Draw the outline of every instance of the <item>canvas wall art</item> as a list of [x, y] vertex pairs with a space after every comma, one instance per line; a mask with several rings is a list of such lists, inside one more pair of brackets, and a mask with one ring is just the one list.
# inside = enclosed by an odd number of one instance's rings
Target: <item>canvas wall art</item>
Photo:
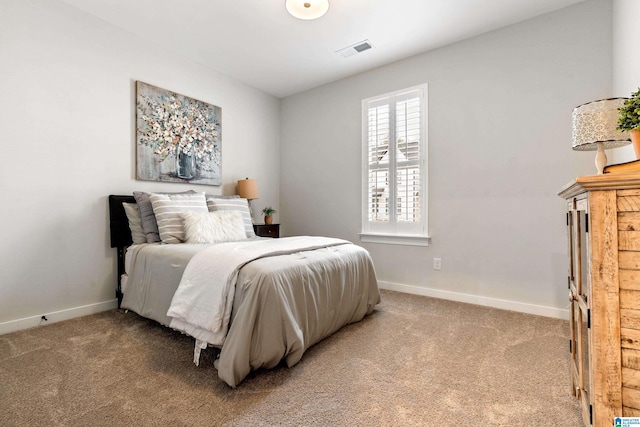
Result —
[[217, 106], [138, 81], [136, 85], [136, 179], [143, 180], [189, 183], [211, 185], [221, 185], [221, 108]]

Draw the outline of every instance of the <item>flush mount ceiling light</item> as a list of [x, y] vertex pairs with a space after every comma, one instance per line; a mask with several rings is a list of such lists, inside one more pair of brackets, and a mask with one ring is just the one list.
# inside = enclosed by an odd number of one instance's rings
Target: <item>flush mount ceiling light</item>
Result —
[[285, 0], [285, 6], [288, 12], [293, 16], [299, 19], [306, 20], [313, 20], [322, 17], [329, 9], [329, 0]]

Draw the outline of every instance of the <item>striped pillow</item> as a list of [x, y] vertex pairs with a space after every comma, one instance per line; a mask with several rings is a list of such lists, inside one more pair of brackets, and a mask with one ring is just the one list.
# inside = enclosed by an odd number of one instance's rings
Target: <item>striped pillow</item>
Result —
[[181, 213], [187, 211], [197, 211], [206, 212], [208, 211], [205, 197], [205, 193], [179, 194], [161, 194], [153, 193], [149, 196], [158, 226], [160, 238], [163, 243], [181, 243], [186, 240], [184, 230]]
[[245, 227], [247, 238], [256, 236], [254, 232], [252, 219], [250, 213], [247, 199], [242, 198], [218, 199], [208, 198], [206, 202], [209, 212], [222, 211], [239, 211], [242, 215]]
[[[159, 235], [158, 228], [152, 205], [149, 197], [151, 193], [140, 191], [134, 191], [133, 195], [136, 201], [140, 214], [143, 228], [148, 243], [160, 242], [161, 240]], [[182, 193], [157, 193], [160, 194], [193, 194], [197, 192], [190, 190]]]

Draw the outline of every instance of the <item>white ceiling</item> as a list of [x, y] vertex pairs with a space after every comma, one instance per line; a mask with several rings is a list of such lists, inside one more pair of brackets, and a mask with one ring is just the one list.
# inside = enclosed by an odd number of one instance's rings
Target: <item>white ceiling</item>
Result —
[[[283, 97], [413, 55], [487, 32], [577, 3], [585, 0], [330, 0], [330, 9], [326, 15], [315, 21], [298, 20], [287, 13], [284, 0], [61, 0], [66, 3], [148, 40], [166, 47], [168, 51], [178, 51], [200, 63], [278, 97]], [[347, 58], [337, 55], [336, 51], [366, 39], [371, 42], [375, 48]]]

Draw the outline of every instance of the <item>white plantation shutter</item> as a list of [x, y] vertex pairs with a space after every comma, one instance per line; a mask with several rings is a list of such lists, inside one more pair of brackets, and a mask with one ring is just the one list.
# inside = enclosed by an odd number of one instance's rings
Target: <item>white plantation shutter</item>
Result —
[[426, 122], [426, 101], [427, 87], [425, 85], [363, 100], [363, 150], [364, 154], [363, 171], [363, 233], [373, 233], [427, 236], [426, 159]]
[[389, 113], [390, 110], [389, 105], [371, 106], [368, 111], [368, 165], [369, 169], [368, 178], [368, 221], [389, 221], [389, 195], [388, 191], [389, 171], [389, 136], [390, 132]]
[[397, 222], [420, 222], [420, 149], [421, 133], [420, 98], [417, 96], [412, 98], [396, 102], [396, 134], [397, 154], [396, 158]]

